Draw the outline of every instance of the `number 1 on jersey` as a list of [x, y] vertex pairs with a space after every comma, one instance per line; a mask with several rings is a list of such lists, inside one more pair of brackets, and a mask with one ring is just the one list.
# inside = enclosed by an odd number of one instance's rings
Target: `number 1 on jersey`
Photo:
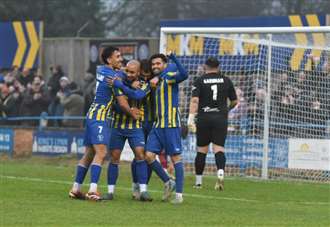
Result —
[[217, 88], [219, 87], [215, 84], [211, 86], [211, 88], [213, 95], [213, 100], [217, 100], [217, 96], [218, 90]]

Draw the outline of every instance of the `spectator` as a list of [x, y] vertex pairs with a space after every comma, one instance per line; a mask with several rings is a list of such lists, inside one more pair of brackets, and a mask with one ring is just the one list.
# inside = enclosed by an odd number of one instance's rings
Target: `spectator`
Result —
[[[31, 86], [31, 89], [27, 89], [24, 95], [22, 102], [21, 111], [21, 116], [40, 116], [41, 112], [46, 112], [49, 104], [49, 98], [48, 94], [41, 89], [41, 83], [34, 81]], [[23, 124], [25, 125], [29, 125], [34, 126], [38, 125], [38, 120], [32, 120], [34, 121], [28, 120], [30, 121], [24, 121]]]
[[41, 88], [44, 92], [48, 92], [48, 90], [46, 86], [45, 82], [42, 77], [43, 76], [38, 75], [34, 77], [33, 82], [39, 83], [41, 84]]
[[[50, 66], [51, 76], [47, 84], [50, 100], [50, 104], [48, 108], [48, 114], [51, 116], [62, 116], [63, 114], [63, 107], [60, 105], [59, 100], [57, 96], [58, 91], [61, 89], [60, 82], [60, 77], [61, 79], [64, 75], [62, 68], [60, 65]], [[61, 121], [57, 120], [51, 120], [53, 121], [49, 121], [49, 125], [52, 126], [59, 126]]]
[[95, 77], [93, 74], [89, 73], [87, 73], [84, 78], [83, 92], [84, 100], [84, 115], [87, 114], [88, 111], [90, 106], [94, 99], [95, 95], [96, 82]]
[[[81, 94], [79, 95], [83, 96], [83, 93], [80, 88], [75, 82], [71, 81], [70, 81], [68, 77], [65, 77], [66, 80], [68, 80], [68, 84], [66, 90], [74, 93]], [[62, 87], [61, 88], [62, 90]]]
[[[60, 78], [60, 89], [58, 93], [57, 94], [57, 99], [58, 99], [61, 110], [62, 111], [60, 116], [81, 116], [83, 112], [84, 105], [84, 101], [79, 88], [75, 83], [70, 81], [68, 77], [64, 76]], [[61, 125], [68, 127], [81, 127], [82, 125], [82, 121], [72, 120], [63, 120]]]
[[23, 96], [24, 92], [25, 94], [26, 88], [17, 80], [15, 80], [13, 84], [14, 89], [13, 96], [14, 96], [16, 100], [16, 104], [17, 114], [19, 114], [20, 107], [22, 102]]
[[281, 98], [281, 104], [284, 106], [286, 106], [285, 109], [289, 109], [289, 106], [293, 106], [293, 105], [295, 102], [295, 98], [294, 94], [295, 94], [294, 88], [288, 85], [285, 87], [284, 94]]
[[57, 66], [50, 66], [51, 76], [47, 84], [49, 92], [50, 98], [53, 100], [56, 96], [57, 93], [60, 89], [60, 78], [64, 76], [64, 74], [61, 66], [59, 65], [55, 65]]
[[[77, 116], [81, 116], [83, 112], [84, 108], [84, 101], [83, 97], [78, 93], [76, 88], [76, 90], [72, 91], [63, 92], [61, 91], [58, 92], [57, 97], [59, 97], [60, 103], [63, 106], [64, 110], [63, 115], [64, 117]], [[83, 125], [83, 121], [79, 120], [65, 119], [62, 121], [62, 125], [66, 127], [77, 127], [81, 128]]]
[[27, 68], [23, 70], [22, 73], [18, 75], [17, 79], [20, 83], [26, 87], [29, 87], [29, 84], [30, 86], [33, 80], [34, 76], [33, 74], [32, 74], [30, 69]]
[[76, 88], [76, 85], [75, 87], [71, 86], [71, 83], [68, 77], [64, 76], [60, 78], [60, 88], [56, 95], [58, 97], [56, 98], [60, 98], [58, 96], [59, 93], [62, 93], [66, 95], [71, 91], [69, 90], [72, 90]]
[[[0, 78], [0, 89], [1, 93], [0, 100], [0, 117], [3, 118], [17, 116], [16, 100], [8, 85], [4, 83], [4, 80], [2, 76]], [[0, 120], [0, 124], [3, 125], [3, 124], [12, 125], [16, 122], [12, 121], [6, 121], [5, 119], [1, 119], [3, 120]]]
[[20, 77], [21, 73], [21, 71], [20, 71], [18, 66], [13, 66], [10, 71], [6, 74], [6, 78], [7, 76], [9, 77], [13, 77], [13, 81], [14, 80]]
[[8, 73], [7, 73], [5, 77], [4, 76], [4, 80], [7, 85], [11, 85], [15, 83], [13, 82], [16, 81], [16, 76], [14, 75], [19, 73], [14, 73], [13, 71]]

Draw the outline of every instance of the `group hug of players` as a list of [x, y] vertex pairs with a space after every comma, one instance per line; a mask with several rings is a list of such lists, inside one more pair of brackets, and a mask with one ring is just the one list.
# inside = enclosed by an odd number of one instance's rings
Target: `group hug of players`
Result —
[[[122, 57], [119, 49], [110, 46], [104, 49], [101, 55], [104, 65], [98, 67], [96, 74], [96, 93], [94, 101], [91, 105], [86, 117], [86, 124], [84, 142], [86, 148], [83, 156], [77, 166], [75, 180], [69, 194], [71, 198], [97, 201], [114, 199], [115, 187], [119, 172], [118, 168], [121, 152], [127, 139], [135, 157], [131, 165], [133, 198], [143, 201], [153, 201], [146, 188], [153, 170], [164, 183], [163, 201], [170, 201], [172, 191], [176, 191], [175, 197], [171, 202], [175, 204], [183, 203], [183, 193], [184, 170], [181, 154], [181, 137], [179, 109], [179, 83], [188, 78], [188, 73], [173, 54], [166, 56], [162, 54], [155, 54], [147, 61], [140, 62], [135, 60], [128, 61], [123, 72]], [[107, 174], [108, 192], [105, 196], [101, 196], [97, 189], [103, 163], [109, 149], [110, 153], [110, 160]], [[156, 158], [163, 151], [169, 156], [174, 167], [175, 173], [175, 181], [170, 177]], [[200, 115], [204, 107], [199, 104], [197, 110], [192, 102], [188, 123], [190, 128], [194, 128], [196, 112]], [[82, 184], [87, 173], [90, 168], [91, 179], [88, 192], [84, 194], [81, 190]], [[196, 178], [196, 185], [201, 186], [201, 177]], [[223, 190], [223, 177], [217, 183]], [[197, 151], [196, 161], [199, 153], [204, 154], [204, 149]], [[207, 141], [204, 136], [202, 143], [215, 141]], [[199, 166], [203, 165], [203, 160], [199, 160]], [[224, 146], [224, 140], [222, 144], [218, 144], [220, 148]], [[232, 94], [229, 99], [236, 100]], [[224, 171], [224, 159], [221, 167]], [[197, 137], [199, 127], [197, 122]], [[195, 91], [195, 96], [200, 95]], [[224, 149], [220, 151], [224, 155]], [[223, 132], [222, 137], [227, 133]], [[196, 144], [200, 146], [206, 144]]]

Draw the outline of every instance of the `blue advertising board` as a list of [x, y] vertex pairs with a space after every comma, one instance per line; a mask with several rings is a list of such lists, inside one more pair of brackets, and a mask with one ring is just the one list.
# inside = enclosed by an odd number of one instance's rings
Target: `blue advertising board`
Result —
[[[262, 168], [263, 150], [263, 141], [254, 137], [244, 136], [227, 136], [225, 147], [226, 158], [227, 160], [227, 165], [237, 166], [241, 168], [251, 167], [252, 166], [258, 168]], [[271, 168], [288, 168], [288, 139], [269, 138], [269, 153], [268, 157], [269, 159], [268, 166]], [[189, 134], [187, 138], [182, 141], [183, 153], [183, 158], [186, 163], [193, 163], [195, 158], [197, 149], [196, 144], [196, 140], [195, 135]], [[215, 162], [213, 153], [209, 152], [205, 161], [209, 164], [214, 164]]]
[[53, 131], [36, 131], [33, 137], [33, 141], [32, 150], [33, 154], [59, 155], [64, 154], [84, 154], [83, 137], [83, 132], [75, 132]]
[[13, 136], [14, 134], [12, 129], [10, 129], [0, 128], [0, 152], [7, 152], [12, 153], [13, 149]]
[[[83, 131], [68, 132], [60, 131], [35, 131], [33, 138], [33, 154], [57, 155], [70, 154], [76, 154], [80, 155], [84, 153], [83, 138]], [[241, 168], [252, 167], [261, 168], [263, 155], [263, 141], [257, 138], [248, 136], [227, 136], [225, 147], [227, 161], [227, 165], [237, 166]], [[268, 165], [272, 168], [288, 168], [288, 139], [269, 138], [269, 160]], [[186, 139], [182, 140], [183, 159], [187, 163], [193, 163], [196, 155], [196, 136], [193, 134], [189, 134]], [[12, 150], [12, 138], [13, 134], [12, 130], [0, 130], [0, 145], [5, 144], [7, 150]], [[214, 164], [214, 154], [209, 151], [206, 161], [209, 164]], [[1, 144], [1, 138], [3, 141]]]

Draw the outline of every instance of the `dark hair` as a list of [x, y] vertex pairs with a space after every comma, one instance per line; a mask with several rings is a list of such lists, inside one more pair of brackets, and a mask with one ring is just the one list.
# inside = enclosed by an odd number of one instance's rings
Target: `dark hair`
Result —
[[107, 61], [108, 58], [112, 56], [112, 55], [115, 51], [119, 51], [120, 50], [116, 47], [112, 46], [107, 46], [109, 47], [104, 48], [101, 55], [101, 59], [104, 64], [105, 64], [109, 63]]
[[220, 63], [216, 57], [210, 57], [206, 60], [205, 65], [206, 65], [210, 67], [211, 68], [218, 68], [218, 67]]
[[161, 58], [163, 62], [167, 63], [168, 62], [167, 57], [163, 54], [158, 53], [160, 54], [155, 54], [150, 57], [149, 62], [151, 66], [151, 64], [153, 59], [160, 58]]
[[151, 72], [151, 68], [150, 63], [147, 59], [142, 59], [144, 60], [140, 60], [140, 68], [141, 72]]
[[124, 58], [123, 57], [122, 64], [122, 65], [126, 67], [126, 66], [129, 61], [128, 59]]

